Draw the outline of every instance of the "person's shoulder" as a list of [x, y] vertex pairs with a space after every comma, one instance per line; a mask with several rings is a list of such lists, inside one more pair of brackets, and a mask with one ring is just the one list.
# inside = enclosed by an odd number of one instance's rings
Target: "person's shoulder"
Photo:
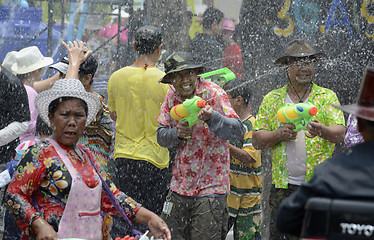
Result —
[[332, 90], [328, 88], [322, 87], [316, 84], [313, 84], [313, 89], [316, 93], [323, 94], [332, 95], [336, 95], [336, 93]]

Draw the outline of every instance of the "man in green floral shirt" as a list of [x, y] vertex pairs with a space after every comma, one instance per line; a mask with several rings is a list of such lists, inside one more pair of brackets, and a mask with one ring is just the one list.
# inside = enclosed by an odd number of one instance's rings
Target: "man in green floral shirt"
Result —
[[[276, 230], [274, 223], [280, 203], [299, 187], [302, 183], [309, 180], [313, 173], [313, 168], [332, 155], [335, 144], [344, 141], [345, 127], [344, 117], [342, 111], [335, 108], [330, 104], [340, 105], [339, 101], [336, 95], [332, 90], [320, 87], [313, 83], [314, 72], [315, 70], [314, 65], [323, 54], [314, 52], [310, 45], [303, 40], [297, 39], [290, 42], [286, 45], [286, 55], [276, 60], [275, 64], [284, 67], [289, 81], [289, 83], [283, 87], [272, 91], [265, 96], [258, 112], [253, 135], [253, 146], [258, 149], [264, 149], [271, 148], [272, 168], [272, 188], [270, 193], [269, 202], [271, 210], [270, 239], [292, 239], [282, 234]], [[279, 109], [289, 103], [295, 104], [303, 102], [308, 102], [314, 104], [318, 110], [317, 114], [312, 117], [312, 122], [307, 124], [307, 131], [302, 130], [298, 132], [293, 131], [296, 127], [291, 124], [285, 124], [278, 120], [276, 116]]]

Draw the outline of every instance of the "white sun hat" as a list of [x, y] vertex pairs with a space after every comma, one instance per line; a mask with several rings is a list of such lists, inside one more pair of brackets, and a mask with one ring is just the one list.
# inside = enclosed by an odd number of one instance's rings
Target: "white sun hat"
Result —
[[10, 72], [11, 70], [12, 65], [16, 62], [16, 56], [17, 52], [15, 51], [10, 51], [12, 52], [8, 52], [5, 57], [2, 63], [2, 67], [3, 66], [9, 70]]
[[88, 109], [88, 113], [87, 117], [86, 126], [90, 124], [96, 116], [101, 106], [99, 98], [93, 94], [86, 91], [83, 85], [80, 80], [76, 79], [61, 79], [56, 82], [50, 90], [44, 91], [37, 95], [35, 99], [35, 105], [42, 119], [46, 123], [50, 126], [50, 122], [48, 116], [49, 111], [48, 111], [50, 103], [58, 98], [65, 97], [73, 97], [81, 99], [87, 103]]
[[32, 46], [20, 50], [16, 55], [16, 60], [15, 64], [13, 64], [11, 69], [14, 73], [19, 74], [25, 74], [34, 71], [52, 64], [53, 62], [53, 58], [49, 57], [44, 57], [37, 46]]

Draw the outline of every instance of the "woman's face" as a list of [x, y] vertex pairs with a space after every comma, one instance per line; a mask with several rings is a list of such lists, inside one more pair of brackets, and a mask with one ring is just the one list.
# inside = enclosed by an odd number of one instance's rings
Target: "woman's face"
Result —
[[49, 118], [53, 132], [53, 138], [66, 146], [71, 146], [77, 143], [77, 142], [83, 134], [85, 127], [87, 116], [84, 107], [84, 102], [80, 99], [68, 99], [70, 100], [65, 100], [58, 104], [58, 106], [54, 115], [49, 114]]

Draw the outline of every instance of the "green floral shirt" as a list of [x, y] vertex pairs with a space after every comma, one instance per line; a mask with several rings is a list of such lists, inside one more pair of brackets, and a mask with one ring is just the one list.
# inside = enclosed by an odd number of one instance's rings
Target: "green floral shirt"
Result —
[[[340, 125], [338, 124], [345, 126], [344, 116], [342, 111], [332, 106], [331, 104], [340, 105], [340, 103], [336, 95], [332, 90], [320, 87], [314, 84], [310, 95], [308, 101], [313, 104], [318, 108], [318, 112], [312, 119], [316, 119], [323, 123], [325, 126]], [[272, 91], [265, 96], [259, 109], [256, 120], [254, 130], [267, 130], [272, 131], [282, 127], [283, 123], [279, 121], [276, 117], [277, 112], [281, 107], [285, 106], [285, 99], [287, 90], [289, 85], [287, 84], [286, 86]], [[306, 146], [306, 161], [307, 165], [306, 176], [306, 182], [312, 177], [314, 167], [330, 157], [331, 157], [334, 150], [335, 144], [317, 136], [311, 139], [305, 136]], [[287, 188], [289, 175], [288, 172], [288, 162], [286, 152], [286, 142], [282, 141], [272, 147], [271, 153], [272, 163], [272, 183], [278, 188]]]

